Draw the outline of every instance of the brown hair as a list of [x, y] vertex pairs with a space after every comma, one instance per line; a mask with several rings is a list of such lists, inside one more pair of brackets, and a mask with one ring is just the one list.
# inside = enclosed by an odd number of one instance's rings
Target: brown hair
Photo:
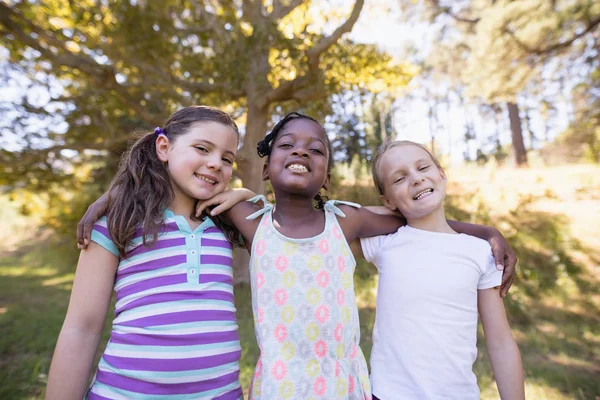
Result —
[[[117, 248], [121, 257], [127, 257], [126, 249], [136, 235], [137, 230], [141, 228], [144, 246], [151, 246], [155, 244], [159, 234], [164, 228], [163, 211], [173, 200], [174, 196], [168, 171], [164, 163], [158, 158], [156, 150], [156, 133], [150, 132], [142, 135], [128, 150], [121, 159], [119, 169], [109, 188], [109, 210], [107, 215], [109, 235]], [[172, 114], [162, 127], [161, 133], [165, 134], [171, 143], [175, 142], [179, 136], [186, 134], [195, 122], [216, 122], [230, 127], [235, 131], [239, 142], [239, 130], [232, 118], [227, 114], [215, 108], [204, 106], [191, 106], [179, 110]], [[232, 224], [223, 218], [211, 218], [231, 243], [239, 243], [239, 234]], [[195, 219], [194, 210], [190, 216]]]
[[424, 150], [430, 157], [434, 163], [439, 169], [443, 169], [440, 163], [426, 147], [421, 144], [414, 142], [406, 140], [401, 140], [399, 141], [394, 141], [386, 143], [379, 147], [372, 161], [372, 173], [373, 181], [380, 195], [384, 195], [384, 186], [380, 176], [379, 169], [382, 159], [385, 153], [392, 148], [400, 146], [405, 146], [412, 145], [420, 148]]

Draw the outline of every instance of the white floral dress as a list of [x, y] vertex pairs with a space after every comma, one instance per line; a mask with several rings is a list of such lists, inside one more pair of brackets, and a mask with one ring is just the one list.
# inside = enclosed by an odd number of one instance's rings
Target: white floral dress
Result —
[[[337, 220], [336, 214], [341, 217], [345, 216], [332, 200], [325, 204], [326, 221], [324, 231], [315, 237], [300, 239], [287, 238], [275, 229], [272, 218], [273, 206], [265, 201], [266, 207], [247, 218], [255, 218], [263, 214], [253, 242], [250, 269], [252, 288], [252, 302], [256, 335], [261, 354], [256, 366], [250, 392], [250, 399], [328, 399], [371, 399], [371, 392], [366, 361], [359, 346], [360, 336], [360, 327], [353, 282], [353, 274], [356, 263]], [[265, 198], [257, 195], [256, 201]], [[343, 203], [353, 206], [360, 207], [352, 203]]]

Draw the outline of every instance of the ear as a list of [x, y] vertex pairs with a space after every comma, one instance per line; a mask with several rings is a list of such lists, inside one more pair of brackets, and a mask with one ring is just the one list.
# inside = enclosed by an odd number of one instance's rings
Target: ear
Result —
[[331, 175], [332, 174], [328, 173], [326, 178], [322, 186], [323, 189], [327, 191], [328, 191], [330, 186], [331, 180]]
[[168, 160], [168, 152], [170, 145], [168, 138], [164, 135], [160, 134], [156, 139], [156, 152], [158, 157], [160, 161], [165, 162], [169, 161]]
[[380, 195], [380, 199], [384, 206], [390, 210], [392, 211], [396, 211], [397, 209], [397, 207], [384, 195]]
[[270, 179], [268, 169], [268, 162], [267, 162], [263, 165], [262, 176], [262, 181], [267, 181]]
[[447, 177], [445, 172], [443, 168], [440, 167], [439, 169], [440, 175], [443, 180], [447, 180]]

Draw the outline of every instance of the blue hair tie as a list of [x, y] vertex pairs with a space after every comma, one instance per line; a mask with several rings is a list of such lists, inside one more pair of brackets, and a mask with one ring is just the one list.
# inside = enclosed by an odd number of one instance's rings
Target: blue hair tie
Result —
[[154, 132], [157, 136], [164, 135], [166, 136], [166, 134], [161, 127], [156, 127], [154, 131]]

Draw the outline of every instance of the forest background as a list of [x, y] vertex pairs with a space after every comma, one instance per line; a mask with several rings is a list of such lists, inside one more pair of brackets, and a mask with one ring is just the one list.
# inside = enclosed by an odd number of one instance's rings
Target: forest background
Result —
[[[581, 0], [386, 0], [88, 0], [75, 2], [64, 0], [24, 1], [0, 0], [0, 252], [0, 399], [42, 398], [53, 348], [64, 317], [78, 254], [75, 244], [75, 225], [89, 204], [107, 188], [124, 150], [137, 134], [159, 126], [171, 112], [186, 105], [205, 104], [220, 107], [233, 115], [244, 133], [232, 186], [243, 185], [261, 193], [270, 191], [259, 179], [262, 162], [255, 154], [255, 144], [283, 114], [297, 109], [324, 122], [335, 148], [334, 185], [328, 197], [378, 205], [367, 167], [374, 149], [387, 139], [410, 139], [426, 144], [442, 161], [450, 176], [448, 212], [455, 219], [496, 226], [504, 233], [520, 258], [516, 281], [506, 302], [513, 331], [523, 356], [528, 399], [600, 399], [600, 228], [600, 2]], [[247, 389], [257, 355], [249, 301], [247, 259], [240, 253], [236, 258], [236, 294], [243, 348], [242, 384]], [[369, 357], [377, 276], [374, 266], [359, 261], [355, 278], [361, 313], [362, 347]], [[480, 353], [475, 367], [484, 399], [498, 398], [480, 334]]]

